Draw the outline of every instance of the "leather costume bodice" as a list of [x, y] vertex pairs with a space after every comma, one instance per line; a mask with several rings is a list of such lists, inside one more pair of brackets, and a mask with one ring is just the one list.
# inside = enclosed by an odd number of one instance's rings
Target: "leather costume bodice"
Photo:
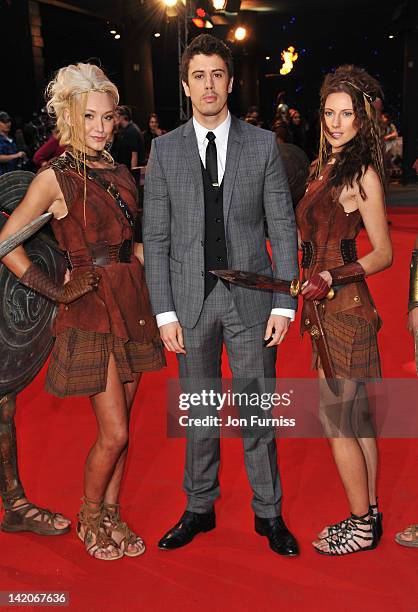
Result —
[[[318, 178], [310, 182], [304, 196], [300, 201], [295, 211], [296, 219], [301, 239], [304, 244], [304, 255], [302, 263], [304, 280], [308, 279], [317, 273], [357, 260], [355, 241], [362, 227], [362, 218], [359, 210], [347, 213], [339, 200], [342, 188], [336, 189], [330, 185], [329, 178], [332, 166], [327, 164]], [[378, 328], [380, 324], [380, 320], [365, 281], [348, 284], [339, 288], [334, 299], [330, 301], [323, 300], [321, 306], [324, 313], [330, 314], [343, 312], [364, 318]], [[302, 324], [307, 308], [307, 301], [304, 305], [302, 317]]]

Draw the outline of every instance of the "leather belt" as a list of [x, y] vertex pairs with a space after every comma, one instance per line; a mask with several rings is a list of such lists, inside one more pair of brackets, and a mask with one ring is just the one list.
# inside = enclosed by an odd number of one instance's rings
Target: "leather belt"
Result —
[[104, 267], [113, 263], [130, 263], [132, 254], [132, 241], [128, 239], [117, 245], [111, 245], [104, 243], [89, 244], [86, 248], [75, 251], [66, 251], [65, 255], [69, 269], [72, 270], [79, 267], [89, 265], [100, 267]]
[[344, 264], [357, 261], [357, 256], [356, 243], [355, 239], [343, 239], [335, 243], [328, 243], [325, 245], [318, 245], [309, 241], [303, 241], [301, 245], [302, 247], [302, 259], [301, 268], [308, 268], [319, 261], [329, 259], [329, 257], [333, 257], [341, 255]]

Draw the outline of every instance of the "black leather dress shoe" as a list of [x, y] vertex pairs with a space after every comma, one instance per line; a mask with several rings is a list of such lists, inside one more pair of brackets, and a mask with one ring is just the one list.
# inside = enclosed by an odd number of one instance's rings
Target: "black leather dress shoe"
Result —
[[281, 515], [274, 518], [261, 518], [255, 515], [255, 531], [260, 535], [268, 537], [270, 547], [273, 551], [281, 555], [288, 556], [297, 556], [299, 553], [299, 548], [295, 538], [287, 528]]
[[213, 509], [209, 512], [203, 514], [185, 511], [180, 520], [172, 529], [168, 531], [158, 543], [158, 547], [162, 550], [170, 550], [179, 548], [186, 545], [191, 542], [196, 535], [201, 532], [207, 532], [215, 528], [216, 524], [215, 513]]

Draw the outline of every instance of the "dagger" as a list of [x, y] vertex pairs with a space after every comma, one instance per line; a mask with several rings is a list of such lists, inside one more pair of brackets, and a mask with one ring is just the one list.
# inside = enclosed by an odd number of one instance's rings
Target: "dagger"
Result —
[[[211, 273], [226, 281], [251, 289], [266, 290], [284, 293], [296, 297], [301, 293], [302, 287], [299, 279], [295, 279], [288, 281], [272, 278], [272, 277], [251, 272], [236, 270], [213, 270]], [[335, 374], [330, 353], [322, 323], [318, 309], [319, 300], [308, 301], [311, 305], [309, 318], [306, 318], [304, 322], [305, 326], [315, 341], [317, 346], [318, 352], [327, 383], [331, 391], [337, 396], [339, 395], [339, 386]], [[326, 299], [332, 299], [335, 294], [334, 289], [331, 287]]]
[[[302, 285], [297, 277], [291, 281], [283, 280], [264, 275], [261, 275], [256, 273], [238, 270], [212, 270], [210, 273], [226, 281], [250, 289], [266, 290], [288, 294], [292, 297], [296, 297], [302, 292]], [[331, 287], [326, 299], [331, 299], [335, 296], [333, 288]]]

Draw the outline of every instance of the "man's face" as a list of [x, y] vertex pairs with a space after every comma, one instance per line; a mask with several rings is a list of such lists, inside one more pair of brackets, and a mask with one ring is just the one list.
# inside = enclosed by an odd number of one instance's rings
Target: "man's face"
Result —
[[232, 90], [233, 78], [229, 78], [227, 67], [223, 59], [218, 55], [207, 56], [202, 54], [197, 54], [190, 61], [188, 72], [188, 83], [183, 82], [183, 86], [186, 94], [191, 100], [195, 117], [212, 117], [220, 114], [227, 104], [227, 99], [228, 95]]
[[151, 131], [157, 130], [159, 126], [158, 121], [155, 117], [151, 117], [149, 121], [149, 127]]
[[120, 115], [118, 115], [118, 119], [117, 123], [119, 128], [125, 128], [129, 124], [129, 120], [124, 116]]
[[0, 121], [0, 132], [8, 135], [10, 131], [11, 127], [11, 121], [9, 120], [7, 121]]

